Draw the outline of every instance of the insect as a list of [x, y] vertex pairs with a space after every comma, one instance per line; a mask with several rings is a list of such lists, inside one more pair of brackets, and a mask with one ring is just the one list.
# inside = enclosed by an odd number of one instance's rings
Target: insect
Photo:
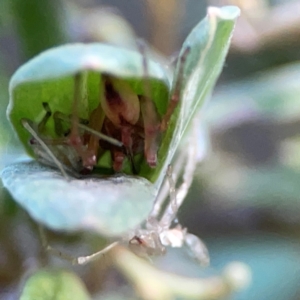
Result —
[[[120, 175], [119, 178], [132, 178], [117, 184], [126, 192], [127, 200], [138, 200], [130, 203], [150, 204], [140, 218], [135, 206], [126, 212], [123, 205], [116, 222], [114, 217], [120, 203], [128, 203], [113, 181], [106, 190], [108, 195], [93, 195], [93, 201], [81, 193], [75, 194], [70, 191], [71, 183], [79, 185], [75, 191], [86, 191], [86, 180], [66, 180], [55, 172], [42, 172], [46, 179], [39, 182], [39, 173], [23, 164], [19, 167], [14, 165], [3, 173], [3, 181], [17, 200], [36, 220], [53, 229], [62, 230], [92, 230], [111, 238], [132, 230], [123, 240], [135, 253], [144, 257], [163, 254], [168, 246], [179, 247], [186, 245], [200, 262], [207, 264], [209, 260], [206, 248], [202, 242], [177, 223], [177, 214], [193, 177], [196, 156], [190, 153], [192, 140], [180, 155], [178, 169], [176, 160], [174, 168], [176, 178], [183, 172], [184, 182], [176, 191], [170, 171], [167, 176], [169, 183], [169, 202], [165, 203], [165, 182], [157, 197], [167, 165], [171, 160], [179, 142], [195, 113], [204, 103], [210, 93], [221, 70], [229, 44], [238, 10], [229, 7], [224, 9], [210, 8], [207, 17], [195, 27], [184, 43], [176, 68], [171, 93], [169, 75], [160, 64], [136, 52], [101, 44], [87, 44], [65, 45], [45, 52], [20, 68], [10, 80], [10, 102], [7, 112], [10, 120], [22, 143], [30, 154], [36, 153], [42, 162], [57, 167], [67, 179], [71, 171], [80, 177], [87, 172], [104, 174], [108, 171], [139, 175], [135, 176]], [[63, 191], [69, 191], [68, 198], [58, 189], [60, 195], [51, 191], [43, 194], [45, 199], [41, 202], [35, 191], [15, 189], [16, 185], [30, 185], [27, 179], [27, 170], [33, 177], [32, 183], [41, 182], [50, 187], [64, 187]], [[84, 264], [104, 254], [121, 243], [118, 239], [99, 252], [86, 257], [70, 258], [73, 263]], [[106, 222], [109, 226], [101, 226], [98, 214], [104, 219], [105, 212], [110, 222]], [[44, 239], [43, 245], [51, 252], [64, 256], [47, 244]], [[146, 182], [148, 186], [139, 193], [136, 189]], [[106, 178], [101, 177], [99, 183], [106, 184]], [[175, 109], [182, 98], [181, 109]], [[87, 201], [87, 210], [80, 210]], [[116, 179], [117, 175], [107, 178]], [[154, 200], [153, 209], [149, 208]], [[47, 215], [52, 211], [51, 218]]]
[[[196, 166], [195, 159], [198, 145], [197, 140], [197, 134], [199, 123], [194, 120], [190, 137], [188, 142], [190, 146], [179, 152], [180, 154], [174, 166], [174, 171], [170, 164], [167, 170], [166, 179], [154, 203], [152, 210], [145, 222], [133, 230], [124, 235], [122, 240], [118, 240], [113, 242], [103, 249], [89, 256], [73, 257], [56, 249], [49, 246], [44, 231], [40, 229], [43, 245], [47, 251], [54, 255], [67, 260], [74, 264], [85, 264], [102, 257], [106, 253], [119, 244], [125, 244], [136, 254], [141, 257], [150, 260], [154, 256], [159, 256], [165, 254], [167, 247], [186, 247], [192, 255], [201, 265], [206, 266], [209, 264], [209, 256], [208, 251], [204, 243], [196, 236], [187, 232], [187, 229], [182, 227], [178, 222], [177, 215], [179, 209], [184, 200], [193, 178]], [[176, 191], [176, 183], [181, 173], [183, 173], [183, 182]], [[84, 123], [81, 119], [79, 124]], [[165, 203], [168, 197], [169, 201]]]
[[[125, 159], [129, 163], [132, 174], [139, 174], [139, 165], [137, 161], [145, 160], [146, 164], [151, 168], [155, 168], [157, 164], [157, 153], [159, 148], [161, 136], [167, 129], [170, 120], [179, 100], [183, 78], [179, 75], [164, 113], [160, 115], [155, 103], [151, 97], [152, 93], [149, 77], [149, 67], [144, 48], [141, 48], [140, 62], [143, 75], [140, 92], [136, 92], [128, 82], [107, 73], [92, 74], [97, 78], [98, 88], [98, 103], [85, 118], [80, 115], [80, 104], [87, 96], [87, 72], [77, 73], [73, 78], [73, 96], [70, 114], [59, 111], [52, 111], [51, 103], [42, 102], [43, 114], [37, 124], [28, 118], [21, 118], [22, 125], [31, 135], [29, 143], [39, 161], [44, 164], [58, 168], [66, 178], [70, 174], [76, 177], [80, 177], [90, 172], [100, 169], [98, 162], [109, 152], [111, 159], [109, 167], [114, 172], [120, 172], [124, 170]], [[142, 226], [129, 233], [124, 239], [132, 251], [143, 257], [148, 257], [164, 254], [167, 246], [177, 247], [188, 246], [202, 264], [208, 264], [208, 255], [204, 244], [195, 236], [190, 234], [175, 221], [178, 210], [182, 202], [177, 201], [173, 178], [170, 166], [167, 176], [170, 187], [170, 200], [163, 210], [163, 203], [166, 197], [162, 200], [158, 197], [151, 213]], [[92, 256], [71, 259], [73, 263], [85, 263], [108, 251], [121, 242], [115, 242]], [[179, 73], [183, 74], [184, 64], [189, 51], [187, 47], [179, 59]], [[62, 257], [69, 258], [63, 254], [49, 246], [45, 246], [49, 251]], [[52, 124], [55, 136], [47, 136], [47, 131]], [[187, 155], [189, 159], [193, 159], [193, 155]], [[189, 177], [193, 176], [191, 170]], [[179, 167], [182, 169], [184, 164]]]
[[[168, 181], [164, 183], [169, 185], [169, 201], [164, 209], [161, 198], [158, 197], [152, 211], [145, 223], [124, 237], [122, 241], [115, 241], [100, 251], [88, 256], [73, 257], [56, 249], [49, 246], [44, 231], [40, 230], [43, 245], [47, 251], [56, 256], [69, 261], [73, 264], [83, 265], [100, 258], [107, 253], [113, 248], [120, 244], [126, 244], [134, 253], [143, 258], [150, 260], [154, 256], [159, 256], [165, 254], [167, 247], [186, 247], [189, 251], [192, 257], [198, 261], [203, 266], [209, 265], [209, 256], [208, 251], [204, 243], [196, 236], [190, 233], [178, 223], [177, 216], [178, 211], [185, 197], [186, 193], [190, 186], [195, 169], [195, 167], [191, 168], [191, 164], [195, 166], [194, 156], [190, 155], [196, 149], [191, 146], [188, 152], [184, 152], [177, 166], [179, 172], [185, 164], [184, 171], [184, 176], [187, 181], [183, 182], [176, 192], [171, 166], [168, 167], [167, 176]], [[177, 172], [176, 179], [180, 175]]]
[[[141, 47], [140, 64], [144, 74], [140, 84], [139, 92], [134, 91], [131, 83], [107, 73], [92, 74], [98, 77], [98, 104], [86, 118], [79, 117], [80, 104], [88, 98], [87, 71], [75, 74], [73, 81], [73, 90], [72, 113], [68, 114], [58, 111], [52, 112], [51, 103], [43, 102], [44, 115], [37, 124], [28, 118], [21, 118], [22, 125], [31, 135], [29, 143], [38, 160], [42, 163], [58, 168], [66, 178], [68, 173], [76, 177], [91, 173], [93, 170], [99, 173], [107, 174], [118, 172], [127, 172], [133, 174], [139, 174], [140, 166], [143, 161], [151, 168], [155, 168], [157, 164], [157, 155], [161, 140], [162, 133], [166, 131], [170, 119], [179, 101], [181, 83], [180, 76], [176, 83], [168, 104], [166, 104], [165, 113], [161, 116], [151, 96], [152, 92], [149, 73], [149, 67], [144, 48]], [[182, 74], [189, 47], [180, 58], [179, 70]], [[46, 133], [51, 121], [54, 125], [54, 137]], [[103, 157], [107, 157], [107, 152], [110, 152], [110, 163], [102, 166]]]
[[[13, 165], [3, 172], [3, 181], [15, 198], [36, 220], [55, 230], [92, 230], [111, 238], [116, 237], [133, 228], [132, 232], [124, 238], [125, 243], [138, 254], [143, 256], [163, 254], [167, 246], [188, 246], [200, 260], [208, 261], [203, 243], [180, 226], [177, 222], [177, 214], [191, 181], [195, 156], [189, 153], [190, 146], [185, 148], [178, 169], [176, 160], [174, 168], [177, 179], [183, 170], [186, 179], [175, 194], [175, 185], [168, 173], [170, 201], [166, 203], [165, 192], [157, 192], [161, 186], [167, 165], [171, 160], [183, 135], [195, 113], [205, 102], [213, 87], [222, 67], [238, 11], [232, 7], [222, 9], [210, 7], [207, 17], [196, 26], [184, 42], [172, 81], [161, 64], [151, 59], [145, 59], [145, 54], [101, 44], [85, 44], [67, 45], [48, 50], [21, 67], [10, 80], [10, 103], [7, 111], [9, 119], [23, 144], [31, 156], [35, 152], [44, 163], [57, 167], [66, 178], [71, 171], [80, 177], [86, 173], [92, 172], [92, 178], [65, 180], [57, 171], [49, 172], [47, 168], [21, 164]], [[87, 182], [104, 186], [112, 178], [107, 190], [107, 195], [82, 193], [86, 191]], [[44, 201], [39, 201], [40, 195], [31, 189], [20, 190], [14, 187], [35, 186], [36, 181], [53, 189], [42, 194]], [[121, 242], [116, 241], [100, 252], [72, 261], [82, 264], [102, 255]], [[106, 174], [106, 171], [128, 173], [119, 174], [94, 182], [95, 173]], [[137, 203], [150, 205], [141, 213], [136, 212]], [[131, 210], [124, 206], [119, 209], [120, 203], [128, 204], [126, 200], [132, 204]], [[106, 215], [109, 221], [100, 224]], [[175, 109], [182, 98], [180, 109]], [[53, 186], [61, 188], [63, 184], [63, 189], [54, 190]], [[153, 200], [155, 205], [149, 215]], [[86, 210], [80, 209], [87, 202]], [[39, 174], [45, 175], [40, 182]], [[60, 191], [70, 192], [67, 196]], [[48, 250], [56, 251], [47, 245]], [[117, 209], [119, 214], [114, 219]], [[115, 188], [117, 180], [119, 188]]]

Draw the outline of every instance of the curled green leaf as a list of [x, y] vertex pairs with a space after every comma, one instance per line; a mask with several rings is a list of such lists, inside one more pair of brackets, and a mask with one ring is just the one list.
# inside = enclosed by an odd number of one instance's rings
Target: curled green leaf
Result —
[[150, 183], [145, 179], [135, 177], [127, 175], [109, 177], [104, 179], [100, 178], [72, 179], [68, 181], [57, 171], [43, 166], [35, 162], [26, 162], [9, 165], [3, 172], [4, 183], [14, 198], [18, 200], [30, 213], [33, 218], [39, 222], [55, 230], [64, 230], [71, 231], [85, 229], [92, 230], [106, 236], [117, 236], [140, 224], [147, 216], [152, 206], [152, 202], [155, 195], [155, 191]]
[[[82, 44], [68, 45], [48, 50], [21, 67], [12, 78], [10, 84], [10, 102], [7, 112], [9, 118], [22, 143], [30, 154], [38, 154], [43, 161], [57, 166], [53, 159], [63, 163], [66, 157], [70, 167], [74, 169], [74, 163], [86, 160], [90, 170], [103, 176], [94, 180], [96, 187], [90, 187], [90, 178], [76, 179], [61, 176], [55, 171], [33, 164], [20, 164], [7, 167], [2, 173], [3, 183], [17, 201], [37, 220], [50, 228], [64, 230], [93, 229], [106, 235], [116, 235], [142, 222], [150, 211], [166, 173], [167, 166], [171, 161], [181, 139], [195, 114], [203, 105], [210, 94], [222, 68], [228, 49], [235, 22], [239, 14], [239, 8], [229, 6], [220, 8], [209, 7], [207, 17], [194, 28], [183, 44], [180, 57], [171, 83], [165, 68], [151, 58], [147, 58], [147, 65], [145, 69], [145, 58], [141, 53], [100, 44]], [[134, 148], [126, 147], [127, 151], [114, 148], [111, 144], [102, 146], [105, 151], [93, 162], [94, 156], [87, 155], [83, 150], [92, 144], [97, 147], [91, 148], [98, 151], [99, 143], [92, 143], [94, 134], [88, 126], [93, 120], [93, 114], [109, 117], [107, 128], [101, 132], [116, 140], [120, 140], [117, 133], [109, 128], [123, 129], [115, 112], [122, 112], [122, 118], [137, 131], [137, 117], [123, 112], [120, 105], [132, 108], [138, 115], [135, 94], [141, 102], [140, 109], [143, 113], [144, 129], [144, 135], [149, 134], [148, 138], [137, 135], [131, 140], [137, 144], [136, 156]], [[99, 105], [103, 94], [116, 92], [120, 95], [130, 95], [132, 102], [118, 102], [118, 109], [109, 107], [104, 111], [103, 106]], [[128, 160], [122, 171], [130, 176], [134, 173], [139, 176], [131, 177], [123, 175], [109, 177], [107, 170], [118, 169], [118, 161], [124, 158]], [[152, 129], [160, 127], [158, 119], [166, 122], [166, 130], [157, 135], [151, 136]], [[34, 130], [36, 138], [23, 128], [24, 122]], [[173, 102], [175, 110], [170, 109], [168, 102], [170, 95], [176, 95]], [[62, 134], [58, 136], [58, 127], [54, 116], [64, 122], [60, 129]], [[41, 145], [42, 140], [53, 153], [49, 156]], [[124, 146], [130, 135], [125, 134], [121, 140]], [[79, 144], [74, 143], [74, 136], [81, 139]], [[164, 114], [170, 112], [170, 119], [164, 119]], [[59, 138], [63, 139], [64, 144], [56, 145]], [[89, 197], [94, 200], [94, 204], [90, 206]], [[116, 178], [122, 179], [116, 186]], [[141, 151], [140, 141], [145, 144]], [[66, 136], [71, 138], [66, 142]], [[157, 150], [157, 160], [154, 158]], [[60, 188], [63, 192], [58, 195]]]

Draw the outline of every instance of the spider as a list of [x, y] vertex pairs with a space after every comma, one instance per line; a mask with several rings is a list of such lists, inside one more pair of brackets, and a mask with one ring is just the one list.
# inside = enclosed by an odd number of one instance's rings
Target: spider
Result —
[[[175, 162], [174, 169], [169, 165], [166, 176], [167, 179], [164, 183], [157, 198], [154, 203], [153, 208], [144, 224], [133, 230], [124, 236], [122, 240], [113, 242], [100, 251], [88, 256], [72, 257], [48, 245], [44, 232], [41, 230], [42, 243], [44, 248], [49, 252], [54, 255], [67, 260], [74, 264], [83, 265], [100, 258], [116, 246], [120, 244], [125, 244], [137, 255], [151, 261], [151, 257], [156, 256], [165, 255], [167, 247], [186, 247], [193, 258], [194, 258], [203, 266], [209, 265], [209, 256], [208, 251], [204, 243], [196, 236], [190, 233], [178, 223], [177, 216], [178, 211], [182, 204], [191, 185], [196, 167], [196, 162], [195, 160], [198, 149], [197, 148], [196, 136], [199, 125], [196, 120], [192, 126], [193, 132], [189, 139], [189, 147], [181, 151], [179, 156]], [[183, 170], [183, 182], [176, 191], [176, 183]], [[167, 198], [169, 198], [169, 202], [165, 203]]]
[[[123, 164], [126, 157], [130, 162], [133, 174], [138, 172], [134, 157], [142, 152], [149, 167], [155, 168], [157, 161], [157, 153], [159, 146], [160, 136], [167, 128], [171, 117], [179, 101], [182, 81], [182, 76], [178, 77], [165, 114], [161, 119], [150, 96], [150, 87], [147, 80], [148, 72], [147, 60], [143, 49], [141, 49], [144, 74], [145, 95], [136, 95], [127, 83], [122, 81], [107, 74], [102, 74], [100, 81], [100, 105], [90, 114], [89, 120], [79, 119], [78, 114], [78, 105], [82, 82], [82, 74], [76, 74], [74, 82], [74, 92], [73, 111], [69, 116], [57, 111], [53, 113], [47, 103], [42, 103], [46, 113], [41, 122], [36, 125], [29, 120], [22, 119], [22, 124], [32, 135], [30, 143], [39, 160], [43, 163], [59, 168], [63, 175], [67, 177], [66, 171], [78, 177], [93, 170], [104, 151], [109, 151], [112, 159], [112, 168], [114, 172], [122, 172]], [[167, 175], [168, 181], [164, 185], [154, 204], [153, 209], [144, 224], [127, 235], [123, 240], [133, 252], [140, 256], [149, 258], [154, 255], [161, 255], [165, 253], [168, 246], [175, 247], [187, 246], [195, 257], [205, 266], [209, 261], [207, 250], [203, 242], [176, 222], [177, 213], [184, 199], [192, 180], [195, 167], [195, 154], [191, 153], [196, 137], [192, 136], [191, 142], [175, 167], [177, 177], [184, 168], [184, 182], [176, 193], [171, 167], [168, 168]], [[48, 245], [42, 232], [43, 244], [47, 250], [54, 254], [67, 259], [76, 264], [84, 264], [101, 256], [122, 242], [116, 241], [97, 253], [84, 257], [72, 258]], [[59, 138], [47, 138], [42, 135], [43, 128], [53, 114], [55, 130]], [[183, 74], [183, 69], [186, 57], [190, 51], [188, 47], [179, 59], [179, 74]], [[170, 193], [170, 200], [163, 210], [165, 200]], [[169, 183], [169, 193], [164, 192]], [[65, 129], [65, 123], [70, 124], [69, 128]]]
[[[148, 82], [148, 65], [144, 47], [140, 47], [144, 74], [144, 95], [137, 95], [125, 81], [107, 74], [99, 74], [99, 93], [100, 103], [89, 116], [89, 120], [83, 120], [78, 117], [79, 102], [84, 89], [84, 74], [76, 74], [74, 80], [74, 96], [72, 114], [68, 116], [58, 111], [52, 113], [49, 104], [45, 102], [43, 104], [45, 115], [38, 125], [27, 119], [21, 120], [23, 126], [32, 136], [29, 142], [37, 158], [41, 163], [58, 168], [67, 179], [69, 173], [77, 178], [89, 173], [96, 167], [100, 158], [104, 155], [105, 151], [109, 151], [111, 156], [111, 167], [114, 172], [122, 172], [124, 168], [124, 161], [128, 158], [132, 174], [139, 174], [140, 156], [145, 159], [149, 167], [155, 168], [157, 164], [157, 154], [160, 143], [161, 135], [167, 128], [171, 117], [179, 101], [182, 79], [180, 75], [176, 83], [164, 116], [160, 117], [154, 103], [150, 97], [150, 88]], [[57, 138], [51, 138], [43, 135], [43, 131], [48, 121], [53, 116]], [[179, 74], [183, 74], [185, 59], [191, 49], [187, 48], [179, 59]], [[66, 123], [69, 127], [65, 131]]]

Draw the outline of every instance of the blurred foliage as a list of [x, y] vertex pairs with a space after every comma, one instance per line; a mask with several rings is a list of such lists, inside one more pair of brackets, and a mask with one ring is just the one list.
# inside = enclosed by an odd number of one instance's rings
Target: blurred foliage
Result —
[[62, 12], [63, 12], [62, 1], [58, 0], [49, 1], [45, 0], [29, 0], [25, 1], [19, 0], [12, 0], [10, 3], [10, 7], [15, 23], [15, 27], [19, 37], [20, 45], [22, 50], [21, 54], [26, 60], [38, 54], [43, 50], [55, 45], [61, 44], [67, 41], [64, 34], [65, 29], [63, 21], [65, 17]]
[[28, 279], [21, 295], [20, 300], [46, 299], [67, 300], [87, 300], [91, 299], [86, 290], [83, 284], [80, 280], [74, 273], [68, 272], [64, 270], [41, 270], [35, 274]]
[[219, 269], [223, 268], [226, 260], [237, 260], [245, 262], [249, 265], [253, 273], [251, 286], [247, 289], [241, 291], [231, 299], [253, 300], [258, 299], [299, 299], [299, 294], [298, 283], [300, 279], [300, 260], [299, 256], [300, 246], [299, 242], [286, 237], [281, 236], [277, 234], [272, 234], [264, 232], [255, 231], [247, 234], [233, 234], [230, 236], [216, 236], [207, 240], [215, 266]]

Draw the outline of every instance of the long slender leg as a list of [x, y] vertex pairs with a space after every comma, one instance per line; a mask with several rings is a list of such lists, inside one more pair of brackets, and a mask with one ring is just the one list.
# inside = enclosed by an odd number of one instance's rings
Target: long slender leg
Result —
[[[42, 164], [45, 165], [52, 167], [54, 166], [57, 167], [57, 165], [44, 149], [39, 143], [39, 142], [34, 139], [31, 139], [31, 145], [33, 148], [38, 161]], [[66, 164], [70, 158], [71, 153], [63, 151], [59, 151], [55, 156], [56, 158], [56, 155], [60, 155], [58, 160], [62, 166], [62, 167], [67, 173], [71, 175], [75, 178], [80, 179], [81, 175], [75, 171], [76, 170]], [[51, 148], [48, 145], [53, 146], [52, 142], [54, 141], [50, 139], [49, 140], [49, 144], [48, 142], [44, 140], [45, 143], [50, 150], [51, 152]]]
[[[82, 165], [88, 169], [92, 169], [96, 162], [96, 157], [98, 156], [99, 144], [99, 139], [103, 140], [115, 146], [120, 147], [124, 144], [116, 139], [106, 135], [100, 132], [102, 128], [104, 116], [101, 112], [101, 107], [100, 105], [92, 112], [90, 120], [90, 124], [92, 128], [80, 122], [77, 125], [77, 129], [85, 132], [90, 135], [88, 142], [87, 150], [83, 143], [81, 139], [84, 137], [79, 137], [81, 141], [82, 145], [77, 144], [75, 147], [69, 136], [61, 138], [57, 138], [51, 143], [55, 143], [55, 140], [57, 144], [62, 144], [74, 147], [79, 156], [82, 160]], [[73, 120], [72, 116], [68, 116], [58, 111], [56, 111], [53, 115], [56, 131], [62, 135], [62, 122], [70, 123], [72, 127]], [[46, 110], [50, 111], [49, 105]], [[80, 147], [80, 152], [78, 152], [78, 147]]]
[[125, 161], [125, 156], [124, 152], [118, 149], [114, 148], [111, 151], [112, 158], [113, 164], [113, 170], [116, 172], [121, 172], [123, 165], [124, 159]]
[[83, 99], [86, 86], [86, 74], [79, 74], [75, 76], [74, 99], [72, 117], [71, 130], [69, 138], [70, 145], [71, 145], [75, 148], [82, 160], [83, 167], [89, 170], [93, 169], [97, 162], [97, 157], [95, 153], [86, 149], [84, 143], [83, 138], [80, 134], [79, 129], [79, 116], [78, 112], [79, 106], [79, 102]]
[[176, 192], [176, 188], [175, 183], [173, 177], [171, 164], [170, 166], [169, 164], [167, 172], [167, 176], [169, 184], [169, 196], [170, 200], [163, 214], [159, 223], [165, 230], [169, 229], [172, 223], [172, 222], [176, 217], [179, 207], [177, 204]]
[[74, 265], [83, 265], [96, 260], [100, 258], [107, 253], [113, 248], [119, 244], [119, 242], [114, 242], [109, 245], [103, 249], [97, 252], [87, 256], [74, 257], [66, 253], [62, 252], [61, 251], [50, 246], [48, 243], [44, 229], [40, 224], [39, 228], [39, 232], [41, 239], [43, 248], [49, 253], [62, 259], [68, 261]]
[[[180, 149], [179, 155], [174, 163], [173, 172], [174, 181], [177, 182], [179, 176], [183, 171], [183, 181], [181, 185], [177, 189], [177, 203], [178, 207], [180, 207], [192, 183], [194, 174], [197, 166], [198, 159], [196, 154], [198, 150], [197, 140], [198, 138], [198, 128], [199, 124], [197, 122], [193, 121], [191, 130], [191, 134], [189, 138], [187, 143], [190, 147]], [[152, 210], [150, 216], [154, 218], [157, 218], [161, 212], [161, 208], [163, 207], [163, 204], [169, 195], [170, 194], [169, 181], [165, 180], [159, 192], [157, 199], [156, 199]]]
[[[65, 176], [62, 170], [66, 171], [76, 178], [80, 178], [77, 173], [64, 162], [67, 162], [70, 158], [71, 153], [67, 153], [55, 147], [55, 146], [66, 145], [65, 138], [53, 138], [41, 137], [37, 134], [43, 132], [47, 123], [52, 115], [52, 112], [47, 101], [42, 103], [44, 109], [46, 113], [41, 121], [36, 125], [29, 121], [25, 119], [23, 121], [23, 125], [32, 135], [32, 132], [29, 127], [33, 130], [38, 137], [36, 137], [30, 140], [31, 145], [33, 148], [38, 160], [43, 164], [52, 166], [54, 165], [59, 168], [64, 176]], [[46, 150], [45, 145], [47, 146], [48, 150]], [[55, 148], [56, 152], [52, 152]], [[35, 129], [37, 126], [37, 132]], [[50, 151], [52, 154], [51, 156]]]
[[[193, 121], [191, 131], [191, 135], [188, 143], [189, 147], [185, 148], [180, 151], [179, 155], [174, 163], [173, 172], [173, 179], [175, 183], [178, 181], [179, 175], [183, 172], [183, 182], [177, 189], [177, 205], [180, 207], [192, 183], [195, 170], [197, 163], [196, 158], [198, 149], [197, 136], [197, 129], [198, 123]], [[161, 212], [163, 205], [170, 193], [169, 180], [165, 180], [160, 190], [149, 217], [157, 219]]]
[[141, 101], [141, 111], [143, 116], [144, 126], [145, 138], [144, 151], [147, 162], [150, 167], [156, 167], [157, 161], [157, 154], [159, 146], [160, 130], [160, 121], [155, 106], [153, 102], [150, 98], [146, 97], [140, 97]]
[[[73, 145], [70, 137], [52, 138], [41, 138], [38, 133], [43, 132], [48, 121], [52, 114], [51, 110], [48, 103], [44, 102], [42, 104], [46, 112], [46, 114], [38, 125], [33, 124], [30, 120], [24, 119], [22, 121], [23, 127], [31, 134], [34, 139], [32, 139], [32, 146], [38, 157], [40, 157], [43, 163], [49, 165], [56, 165], [65, 178], [69, 179], [65, 170], [71, 171], [67, 167], [67, 163], [65, 165], [62, 160], [67, 162], [71, 160], [70, 156], [72, 152], [66, 150], [68, 154], [54, 146], [72, 146], [77, 153], [75, 158], [77, 161], [77, 155], [78, 155], [78, 159], [84, 155], [85, 165], [89, 166], [94, 165], [94, 161], [89, 161], [89, 158], [96, 156], [95, 151], [97, 151], [98, 147], [90, 155], [91, 150], [88, 148], [86, 151], [80, 136], [79, 137], [81, 145], [73, 146]], [[96, 142], [92, 139], [96, 136], [96, 140], [102, 139], [115, 146], [120, 147], [124, 144], [121, 142], [98, 131], [98, 127], [103, 125], [97, 123], [96, 130], [81, 123], [78, 116], [76, 118], [76, 127], [74, 124], [74, 118], [65, 115], [59, 112], [55, 112], [53, 116], [56, 131], [60, 130], [58, 134], [62, 134], [62, 127], [61, 123], [62, 121], [71, 123], [71, 130], [79, 132], [79, 129], [89, 133], [91, 135], [90, 142]], [[75, 85], [75, 94], [78, 92], [76, 85], [78, 85], [78, 79], [76, 76]], [[76, 174], [72, 171], [72, 175], [78, 178], [78, 174]], [[94, 119], [92, 114], [92, 125], [95, 125]], [[81, 150], [79, 154], [78, 152], [78, 147], [80, 146]], [[78, 100], [75, 101], [74, 107], [78, 101]], [[76, 109], [72, 112], [76, 114]], [[55, 147], [51, 150], [50, 146]], [[95, 113], [99, 113], [98, 109]], [[58, 152], [53, 152], [54, 150]]]
[[87, 75], [84, 71], [84, 73], [80, 73], [75, 75], [74, 84], [74, 93], [72, 109], [71, 122], [71, 129], [70, 134], [68, 138], [69, 145], [73, 147], [76, 151], [81, 159], [83, 167], [89, 170], [93, 169], [97, 162], [96, 155], [90, 151], [87, 151], [84, 143], [83, 138], [80, 134], [79, 127], [79, 106], [80, 102], [83, 102], [85, 96], [86, 88], [86, 83]]
[[183, 177], [183, 182], [177, 189], [177, 204], [179, 208], [182, 204], [186, 196], [193, 181], [195, 170], [196, 172], [197, 164], [197, 153], [198, 149], [197, 132], [197, 128], [198, 122], [193, 122], [191, 130], [191, 133], [189, 137], [189, 143], [188, 141], [189, 146], [187, 150], [187, 159], [184, 170]]
[[128, 148], [126, 149], [127, 151], [127, 156], [129, 161], [130, 161], [132, 173], [135, 175], [139, 174], [138, 173], [135, 165], [133, 152], [132, 149], [132, 144], [131, 146], [128, 150]]
[[[96, 132], [100, 133], [102, 128], [105, 116], [101, 108], [101, 105], [98, 105], [98, 106], [91, 114], [90, 118], [89, 127], [96, 131]], [[88, 152], [89, 150], [92, 154], [93, 155], [97, 156], [98, 154], [100, 145], [99, 144], [100, 137], [98, 135], [96, 136], [95, 134], [91, 134], [88, 143]]]
[[[197, 164], [196, 161], [197, 142], [195, 134], [191, 134], [189, 139], [190, 139], [186, 154], [186, 161], [183, 173], [183, 182], [177, 190], [176, 194], [174, 190], [176, 185], [170, 174], [170, 168], [168, 171], [168, 178], [170, 189], [170, 201], [165, 210], [161, 219], [161, 224], [169, 224], [173, 221], [176, 216], [178, 210], [182, 204], [185, 198], [192, 183]], [[193, 133], [195, 133], [195, 124], [193, 124]]]
[[[120, 141], [116, 139], [102, 133], [86, 125], [80, 123], [76, 126], [78, 126], [78, 128], [83, 130], [93, 135], [99, 139], [101, 139], [113, 145], [118, 147], [122, 147], [123, 145], [124, 144]], [[70, 123], [72, 122], [69, 116], [66, 116], [66, 115], [62, 113], [57, 111], [53, 115], [54, 120], [56, 118], [64, 121]]]
[[169, 165], [167, 170], [167, 174], [169, 185], [170, 201], [170, 205], [174, 213], [176, 214], [178, 210], [177, 201], [177, 196], [175, 182], [173, 178], [173, 169], [171, 165]]
[[[169, 183], [166, 177], [164, 181], [164, 182], [155, 201], [153, 208], [150, 214], [151, 219], [152, 218], [157, 219], [161, 212], [164, 203], [169, 196], [170, 192]], [[175, 182], [177, 182], [179, 176], [183, 169], [186, 162], [186, 158], [187, 152], [183, 151], [176, 160], [173, 167], [173, 177]]]
[[157, 163], [157, 152], [159, 147], [160, 129], [160, 119], [154, 103], [151, 98], [151, 90], [149, 78], [148, 61], [147, 63], [145, 44], [140, 42], [138, 46], [140, 51], [143, 58], [142, 62], [143, 64], [144, 78], [144, 96], [140, 96], [141, 112], [143, 119], [144, 126], [145, 140], [144, 150], [147, 163], [151, 167], [155, 167]]
[[179, 64], [177, 81], [175, 83], [174, 89], [168, 106], [167, 111], [162, 120], [161, 126], [161, 130], [164, 131], [166, 130], [171, 117], [174, 111], [177, 106], [180, 99], [181, 92], [183, 79], [184, 69], [186, 59], [190, 51], [190, 47], [187, 47], [184, 51], [182, 55], [179, 59]]
[[68, 180], [69, 180], [69, 177], [65, 171], [63, 166], [50, 149], [46, 144], [39, 136], [34, 129], [34, 126], [30, 120], [26, 119], [22, 119], [21, 121], [23, 126], [32, 136], [39, 144], [53, 161], [54, 163], [58, 168], [61, 172], [64, 177]]
[[[96, 163], [96, 159], [95, 156], [89, 155], [85, 149], [82, 138], [79, 131], [79, 105], [82, 100], [85, 96], [86, 83], [86, 79], [87, 73], [77, 73], [74, 78], [74, 90], [71, 119], [70, 117], [71, 128], [70, 133], [64, 144], [71, 146], [75, 149], [79, 156], [82, 160], [82, 164], [84, 167], [88, 167], [92, 168]], [[53, 117], [55, 125], [56, 132], [62, 132], [62, 127], [61, 123], [57, 117], [57, 112], [55, 112]], [[52, 114], [49, 105], [43, 102], [43, 105], [47, 113], [48, 114]]]
[[[74, 84], [74, 93], [72, 109], [72, 117], [71, 124], [70, 141], [75, 144], [73, 145], [75, 146], [79, 145], [79, 149], [82, 145], [82, 142], [80, 138], [79, 130], [78, 126], [79, 122], [79, 113], [78, 109], [79, 109], [80, 100], [84, 97], [83, 93], [85, 92], [86, 78], [86, 74], [85, 74], [80, 73], [75, 75]], [[77, 150], [81, 151], [80, 149]]]

